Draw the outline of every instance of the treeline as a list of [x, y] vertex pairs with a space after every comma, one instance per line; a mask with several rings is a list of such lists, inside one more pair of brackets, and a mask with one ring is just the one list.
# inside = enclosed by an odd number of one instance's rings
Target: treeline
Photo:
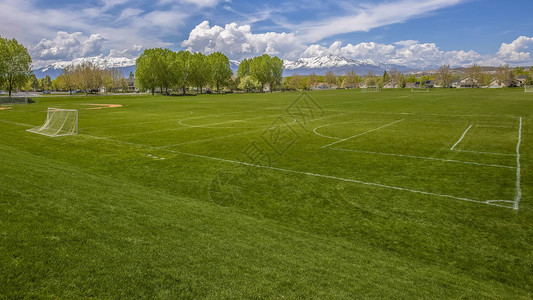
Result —
[[203, 93], [205, 88], [213, 89], [219, 94], [223, 88], [230, 90], [241, 89], [250, 91], [259, 89], [263, 91], [268, 84], [270, 91], [281, 86], [283, 67], [283, 61], [277, 57], [265, 55], [243, 60], [239, 66], [237, 77], [233, 75], [228, 57], [220, 52], [205, 55], [199, 52], [193, 53], [186, 51], [175, 52], [168, 49], [154, 48], [145, 50], [136, 61], [136, 71], [135, 78], [136, 86], [141, 90], [148, 90], [153, 94], [158, 90], [162, 93], [168, 94], [173, 91], [180, 90], [184, 95], [190, 87], [195, 88], [197, 92]]
[[359, 88], [362, 86], [372, 86], [400, 88], [404, 88], [410, 83], [419, 83], [421, 87], [428, 81], [434, 81], [439, 87], [450, 87], [455, 79], [462, 79], [469, 85], [473, 87], [487, 86], [494, 83], [503, 86], [510, 87], [517, 83], [516, 79], [520, 76], [526, 76], [525, 85], [533, 85], [533, 67], [527, 70], [523, 67], [518, 67], [512, 68], [507, 65], [502, 65], [489, 72], [483, 70], [483, 68], [475, 64], [464, 70], [463, 74], [454, 73], [449, 65], [442, 65], [435, 73], [418, 76], [411, 74], [403, 74], [397, 70], [385, 71], [381, 77], [370, 72], [363, 76], [357, 75], [354, 71], [350, 71], [344, 75], [338, 76], [331, 71], [327, 72], [324, 76], [313, 74], [305, 76], [297, 75], [288, 76], [283, 79], [282, 90], [308, 90], [322, 84], [330, 88]]
[[96, 94], [103, 89], [106, 92], [128, 92], [128, 84], [126, 79], [121, 71], [117, 69], [102, 69], [90, 63], [84, 63], [76, 66], [68, 66], [63, 69], [61, 74], [53, 80], [47, 74], [44, 78], [38, 79], [33, 73], [24, 88], [35, 91], [42, 90], [68, 91], [71, 95], [73, 91], [82, 91], [87, 94], [92, 93]]

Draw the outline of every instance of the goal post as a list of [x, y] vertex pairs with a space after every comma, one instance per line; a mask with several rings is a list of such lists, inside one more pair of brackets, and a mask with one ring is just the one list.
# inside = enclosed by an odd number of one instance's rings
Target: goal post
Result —
[[368, 87], [361, 88], [361, 92], [381, 92], [381, 88], [378, 86], [366, 86]]
[[46, 120], [42, 126], [29, 129], [27, 131], [48, 136], [53, 137], [63, 136], [74, 135], [78, 133], [78, 110], [67, 109], [49, 108], [48, 107]]
[[533, 85], [525, 85], [524, 88], [524, 92], [533, 92]]
[[427, 87], [420, 88], [419, 86], [419, 88], [413, 87], [411, 87], [411, 92], [429, 92], [429, 88]]

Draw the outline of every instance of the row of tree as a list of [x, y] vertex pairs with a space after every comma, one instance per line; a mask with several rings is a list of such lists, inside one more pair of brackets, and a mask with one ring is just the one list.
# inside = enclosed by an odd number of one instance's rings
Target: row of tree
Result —
[[207, 56], [199, 52], [193, 53], [186, 51], [175, 52], [169, 49], [155, 48], [145, 50], [136, 61], [136, 86], [143, 90], [149, 90], [154, 94], [157, 88], [168, 94], [170, 90], [179, 89], [185, 94], [188, 86], [194, 86], [201, 93], [207, 85], [214, 86], [219, 93], [220, 88], [226, 86], [231, 79], [233, 73], [230, 67], [229, 59], [223, 54], [219, 52], [213, 53]]
[[[417, 77], [415, 74], [405, 75], [397, 70], [384, 71], [383, 76], [378, 76], [371, 73], [371, 72], [364, 76], [357, 75], [354, 71], [350, 71], [344, 75], [340, 76], [336, 76], [332, 71], [327, 72], [324, 77], [314, 74], [306, 76], [294, 75], [284, 78], [282, 85], [282, 90], [307, 90], [318, 84], [324, 84], [330, 87], [351, 88], [358, 88], [362, 85], [371, 86], [381, 86], [388, 85], [394, 87], [405, 87], [407, 83], [414, 83], [418, 82], [423, 85], [426, 81], [435, 81], [440, 87], [450, 87], [453, 81], [462, 77], [455, 75], [449, 65], [443, 65], [433, 74]], [[490, 72], [484, 72], [482, 68], [475, 64], [465, 70], [464, 75], [468, 84], [473, 87], [478, 86], [486, 86], [495, 81], [502, 86], [512, 86], [516, 81], [517, 76], [524, 75], [527, 77], [525, 85], [533, 85], [533, 68], [526, 70], [522, 67], [518, 67], [512, 68], [507, 65], [502, 65]]]
[[158, 88], [161, 93], [168, 93], [172, 90], [181, 90], [184, 95], [188, 87], [195, 87], [201, 94], [206, 87], [210, 87], [220, 93], [221, 88], [252, 90], [264, 91], [266, 86], [270, 86], [270, 91], [281, 86], [283, 67], [283, 60], [265, 54], [261, 56], [243, 60], [239, 66], [236, 79], [235, 78], [228, 59], [224, 54], [217, 52], [207, 55], [198, 52], [194, 53], [186, 51], [175, 52], [168, 49], [154, 48], [145, 50], [136, 61], [136, 85], [142, 90], [150, 90], [153, 95]]
[[83, 91], [86, 93], [98, 93], [102, 88], [107, 92], [116, 92], [120, 91], [124, 92], [128, 92], [128, 84], [122, 72], [117, 69], [102, 69], [90, 63], [85, 63], [75, 66], [69, 66], [65, 67], [60, 75], [50, 83], [55, 90], [60, 90], [69, 91], [71, 95], [73, 90], [78, 90]]

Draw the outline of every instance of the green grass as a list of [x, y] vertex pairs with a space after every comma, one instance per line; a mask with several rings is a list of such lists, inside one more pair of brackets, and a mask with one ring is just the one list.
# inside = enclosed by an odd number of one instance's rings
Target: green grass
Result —
[[[520, 90], [452, 90], [413, 93], [407, 90], [389, 90], [379, 93], [362, 93], [351, 90], [325, 91], [307, 93], [321, 108], [313, 106], [313, 116], [286, 113], [299, 93], [208, 95], [181, 97], [144, 96], [54, 97], [34, 98], [35, 103], [0, 111], [0, 298], [9, 298], [315, 298], [531, 298], [533, 294], [533, 218], [532, 129], [533, 96]], [[47, 107], [79, 109], [79, 135], [52, 138], [25, 131], [44, 122]], [[522, 196], [517, 210], [512, 209], [516, 198], [516, 152], [520, 116], [522, 120], [520, 155]], [[89, 103], [122, 104], [122, 108], [85, 110]], [[454, 151], [449, 150], [472, 125]], [[282, 124], [276, 132], [271, 124]]]

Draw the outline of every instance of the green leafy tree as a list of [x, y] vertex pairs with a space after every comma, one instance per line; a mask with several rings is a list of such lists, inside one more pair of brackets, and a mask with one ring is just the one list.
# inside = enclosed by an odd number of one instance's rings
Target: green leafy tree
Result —
[[182, 89], [182, 92], [185, 96], [187, 87], [189, 83], [190, 77], [190, 66], [192, 55], [189, 51], [180, 51], [176, 54], [174, 64], [172, 68], [178, 68], [181, 70], [175, 70], [175, 84], [177, 87]]
[[269, 65], [270, 69], [270, 76], [269, 80], [270, 88], [270, 92], [274, 92], [272, 91], [282, 85], [281, 84], [283, 76], [283, 71], [284, 65], [283, 60], [277, 57], [272, 57], [271, 56]]
[[212, 79], [213, 83], [216, 88], [218, 94], [221, 86], [226, 86], [231, 78], [233, 74], [230, 65], [229, 60], [226, 55], [219, 52], [216, 52], [211, 54], [207, 57], [207, 61], [210, 65], [212, 70]]
[[198, 52], [191, 55], [189, 67], [189, 79], [190, 83], [196, 87], [202, 94], [203, 91], [203, 87], [207, 85], [210, 81], [211, 83], [212, 70], [207, 58], [204, 54]]
[[242, 78], [241, 77], [239, 85], [239, 89], [244, 90], [248, 92], [255, 90], [261, 87], [261, 84], [256, 80], [250, 76], [246, 76]]
[[26, 48], [14, 39], [9, 40], [0, 37], [0, 86], [4, 86], [8, 91], [10, 97], [13, 91], [24, 86], [30, 78], [32, 73], [31, 68], [31, 58]]
[[145, 49], [141, 55], [137, 58], [136, 63], [136, 74], [135, 78], [136, 84], [141, 89], [146, 90], [150, 90], [154, 96], [155, 90], [159, 83], [158, 78], [158, 65], [158, 61], [157, 54], [155, 49]]
[[337, 83], [336, 77], [333, 71], [328, 71], [325, 75], [324, 80], [325, 82], [330, 88]]
[[250, 76], [250, 69], [251, 59], [243, 59], [239, 65], [237, 72], [237, 76], [238, 78], [242, 78], [246, 76]]

